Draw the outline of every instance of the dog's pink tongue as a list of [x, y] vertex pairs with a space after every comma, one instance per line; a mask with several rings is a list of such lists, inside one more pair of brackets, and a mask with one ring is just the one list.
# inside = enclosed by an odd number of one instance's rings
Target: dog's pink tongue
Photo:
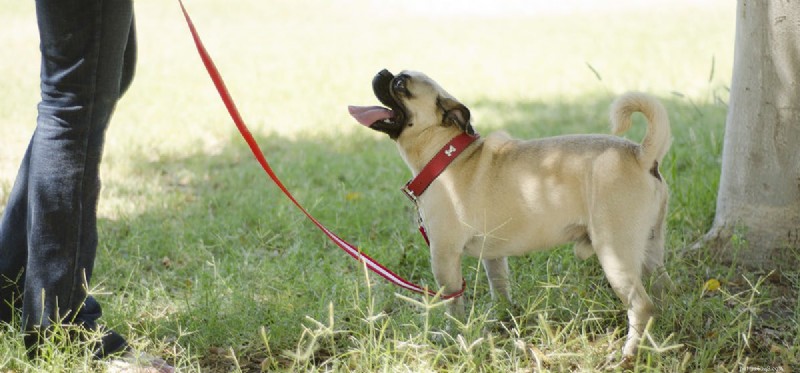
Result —
[[369, 127], [376, 122], [391, 118], [395, 115], [390, 109], [378, 106], [348, 106], [349, 113], [361, 124]]

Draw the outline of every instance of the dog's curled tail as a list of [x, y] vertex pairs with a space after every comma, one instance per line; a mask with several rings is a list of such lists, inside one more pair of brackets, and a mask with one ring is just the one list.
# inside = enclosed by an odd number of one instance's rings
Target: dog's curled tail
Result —
[[645, 135], [641, 143], [641, 151], [638, 157], [643, 169], [657, 169], [658, 165], [668, 151], [671, 141], [671, 133], [668, 115], [663, 105], [655, 98], [647, 94], [638, 92], [628, 92], [617, 98], [611, 106], [611, 123], [613, 133], [617, 135], [624, 133], [631, 127], [633, 113], [641, 112], [647, 120], [648, 127]]

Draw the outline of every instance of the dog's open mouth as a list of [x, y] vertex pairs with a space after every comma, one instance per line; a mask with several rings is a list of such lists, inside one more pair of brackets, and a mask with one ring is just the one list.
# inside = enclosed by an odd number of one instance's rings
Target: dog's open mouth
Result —
[[393, 82], [396, 80], [394, 75], [385, 69], [377, 74], [373, 79], [372, 84], [374, 94], [385, 107], [379, 106], [349, 106], [348, 109], [350, 114], [360, 123], [375, 130], [386, 133], [392, 138], [397, 138], [405, 125], [405, 113], [403, 107], [394, 96], [392, 92]]

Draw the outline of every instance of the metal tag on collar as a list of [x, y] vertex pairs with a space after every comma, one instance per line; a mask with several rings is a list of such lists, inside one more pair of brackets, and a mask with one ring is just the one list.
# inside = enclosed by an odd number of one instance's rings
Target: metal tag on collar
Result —
[[407, 182], [401, 189], [404, 194], [414, 203], [416, 204], [417, 202], [417, 197], [413, 191], [409, 189], [409, 186], [413, 179]]

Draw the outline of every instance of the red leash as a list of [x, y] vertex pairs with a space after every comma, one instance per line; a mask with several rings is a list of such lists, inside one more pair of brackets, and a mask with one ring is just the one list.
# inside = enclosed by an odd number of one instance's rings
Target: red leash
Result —
[[[182, 0], [178, 0], [197, 49], [201, 59], [206, 68], [232, 119], [257, 160], [263, 169], [280, 189], [330, 240], [355, 259], [365, 264], [367, 268], [397, 286], [419, 293], [434, 296], [438, 293], [412, 283], [389, 270], [354, 246], [339, 237], [328, 229], [309, 213], [292, 195], [275, 174], [240, 115], [231, 96], [228, 91], [220, 74], [203, 44], [188, 13], [183, 5]], [[455, 298], [462, 295], [466, 287], [465, 282], [460, 291], [441, 297], [445, 299]]]

